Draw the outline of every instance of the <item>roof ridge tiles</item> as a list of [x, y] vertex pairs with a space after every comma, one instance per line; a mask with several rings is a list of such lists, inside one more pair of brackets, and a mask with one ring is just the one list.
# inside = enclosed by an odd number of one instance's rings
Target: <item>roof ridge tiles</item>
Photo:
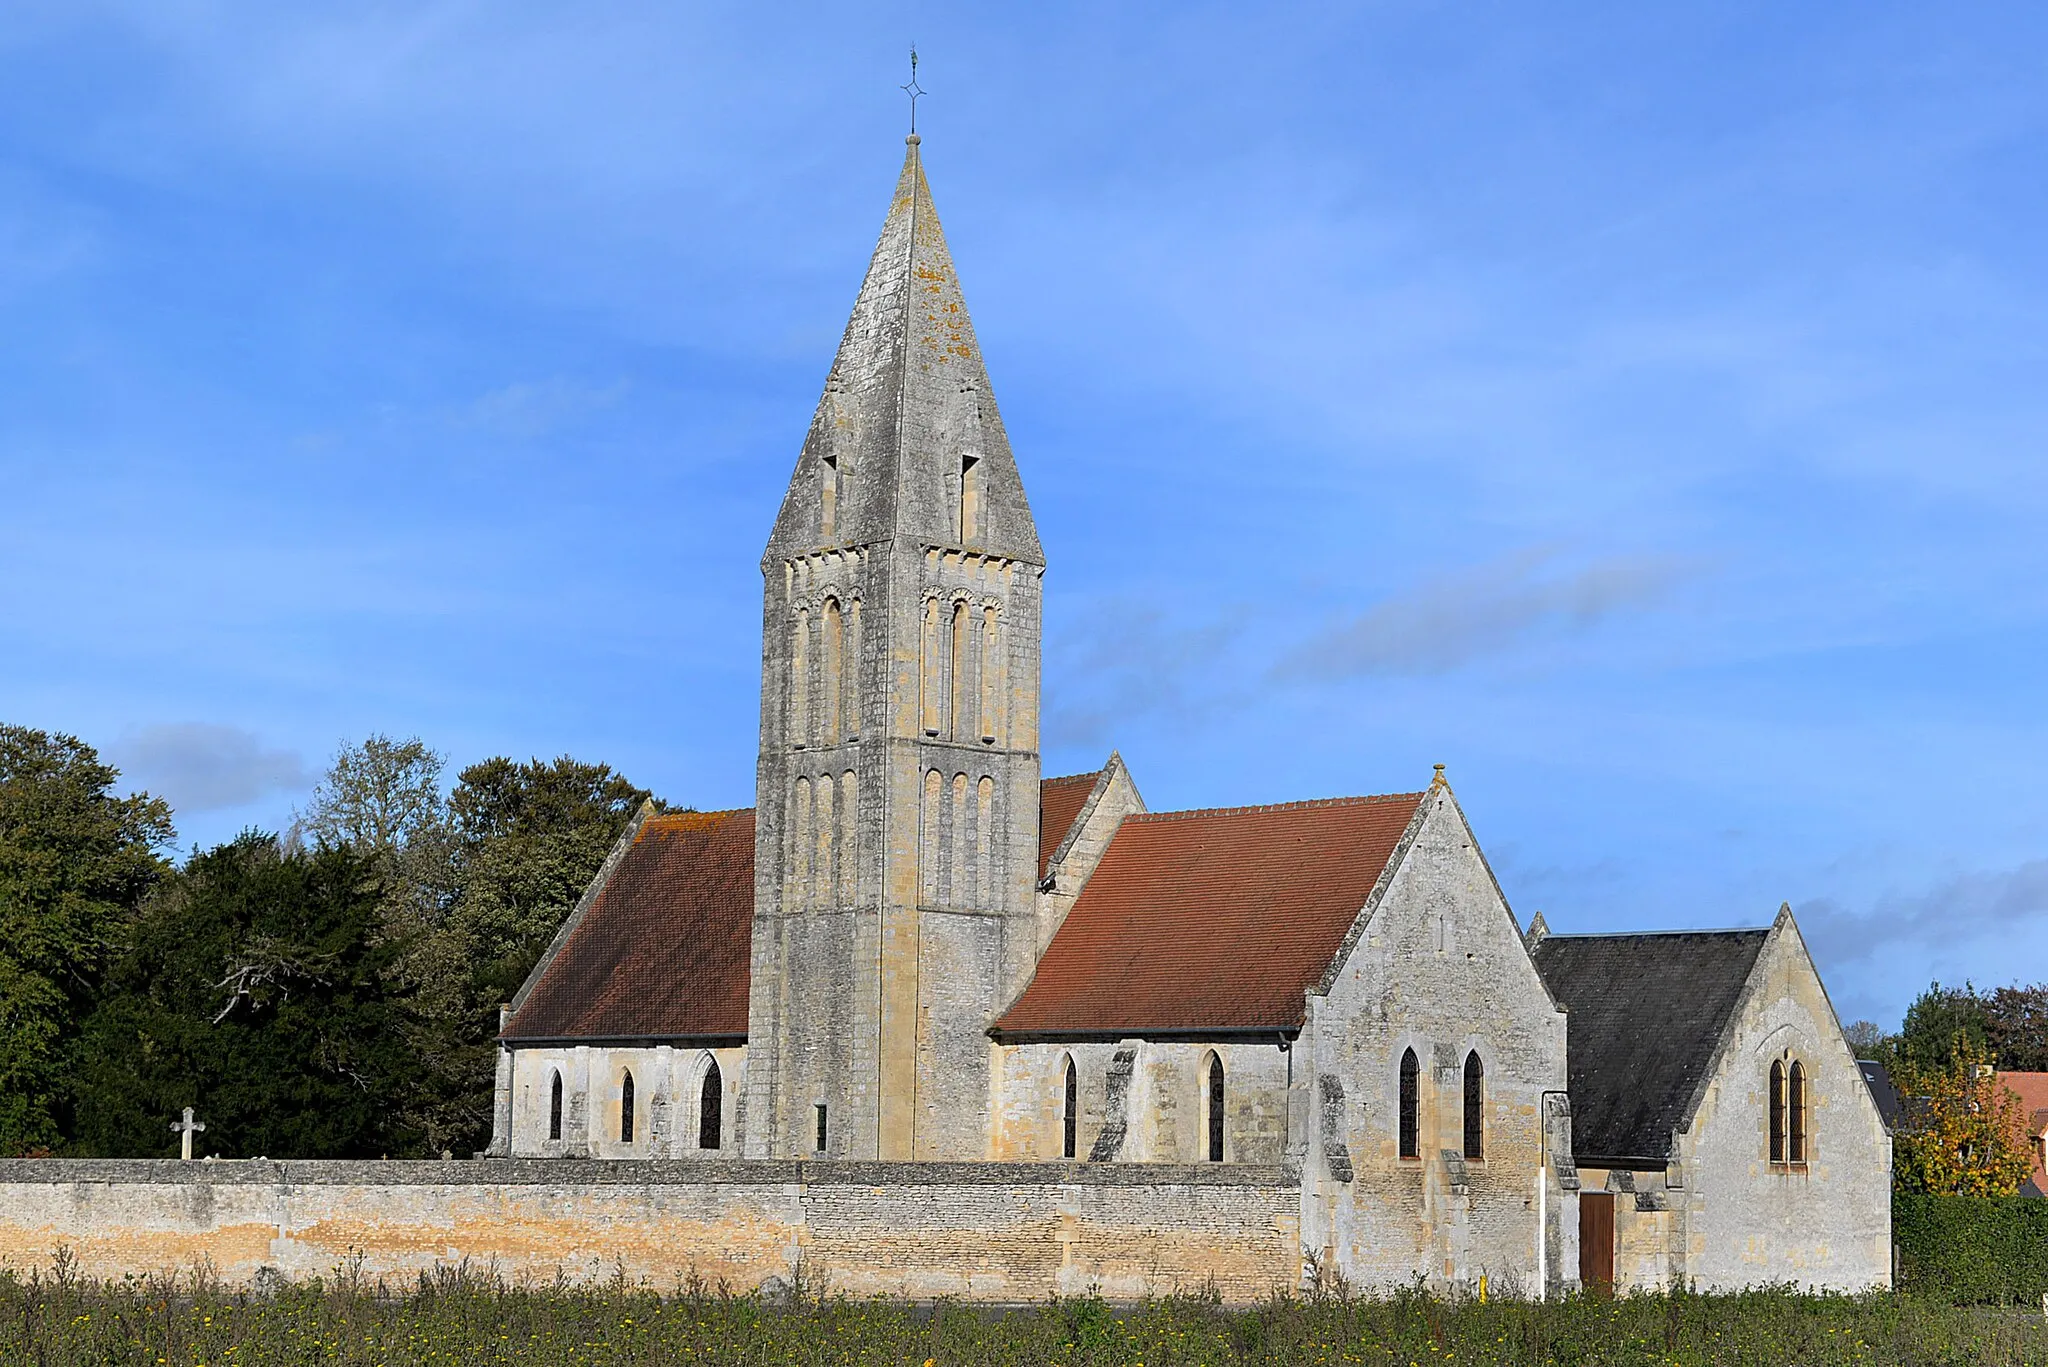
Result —
[[1195, 817], [1242, 814], [1315, 808], [1384, 804], [1419, 800], [1427, 796], [1426, 790], [1402, 793], [1346, 796], [1277, 803], [1138, 813], [1125, 817], [1127, 822], [1156, 822]]
[[1591, 932], [1553, 932], [1545, 936], [1545, 940], [1594, 939], [1614, 939], [1653, 936], [1758, 934], [1769, 933], [1770, 926], [1737, 926], [1729, 927], [1679, 928], [1629, 931]]
[[1102, 770], [1098, 769], [1079, 772], [1073, 774], [1044, 777], [1040, 780], [1042, 784], [1062, 783], [1079, 781], [1084, 779], [1092, 782], [1098, 778]]

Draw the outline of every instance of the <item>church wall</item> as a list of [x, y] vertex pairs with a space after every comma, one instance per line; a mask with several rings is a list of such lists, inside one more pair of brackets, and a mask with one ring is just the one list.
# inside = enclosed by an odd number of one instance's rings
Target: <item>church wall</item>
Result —
[[667, 1290], [693, 1277], [740, 1291], [785, 1284], [799, 1265], [807, 1284], [854, 1296], [954, 1297], [1015, 1303], [1091, 1291], [1122, 1300], [1213, 1287], [1229, 1303], [1252, 1303], [1299, 1284], [1299, 1187], [1282, 1169], [1241, 1165], [1188, 1166], [796, 1163], [562, 1162], [498, 1159], [456, 1163], [292, 1161], [0, 1160], [0, 1264], [19, 1271], [50, 1266], [56, 1249], [67, 1250], [84, 1276], [185, 1274], [206, 1263], [229, 1284], [250, 1284], [267, 1268], [294, 1279], [324, 1276], [358, 1256], [365, 1275], [410, 1283], [418, 1273], [465, 1259], [516, 1283], [605, 1280], [617, 1274]]
[[[1225, 1075], [1225, 1163], [1277, 1164], [1285, 1161], [1288, 1145], [1288, 1055], [1273, 1042], [1163, 1043], [1132, 1039], [1123, 1041], [996, 1046], [996, 1132], [990, 1157], [999, 1161], [1064, 1161], [1064, 1067], [1069, 1056], [1075, 1060], [1079, 1104], [1076, 1161], [1088, 1161], [1113, 1113], [1125, 1123], [1112, 1161], [1127, 1163], [1207, 1163], [1206, 1095], [1200, 1070], [1212, 1052], [1223, 1060]], [[1131, 1071], [1118, 1096], [1109, 1079], [1117, 1053], [1132, 1052]]]
[[[1545, 1095], [1566, 1090], [1566, 1020], [1552, 1004], [1449, 790], [1439, 785], [1427, 797], [1382, 897], [1321, 996], [1312, 993], [1296, 1066], [1305, 1084], [1305, 1222], [1324, 1269], [1354, 1286], [1390, 1288], [1423, 1277], [1434, 1287], [1471, 1286], [1484, 1274], [1497, 1287], [1537, 1290], [1539, 1215], [1551, 1228], [1543, 1276], [1552, 1288], [1576, 1278], [1575, 1257], [1576, 1204], [1546, 1159]], [[1462, 1158], [1463, 1064], [1476, 1049], [1484, 1065], [1483, 1158]], [[1411, 1047], [1418, 1058], [1418, 1158], [1400, 1157], [1400, 1060]]]
[[[1823, 1289], [1857, 1289], [1890, 1285], [1890, 1139], [1794, 924], [1785, 916], [1761, 954], [1718, 1069], [1679, 1147], [1686, 1213], [1686, 1274], [1703, 1290], [1785, 1282]], [[1768, 1075], [1771, 1059], [1800, 1059], [1806, 1072], [1810, 1112], [1809, 1161], [1801, 1167], [1768, 1162]]]
[[[745, 1047], [737, 1046], [714, 1048], [667, 1044], [652, 1046], [527, 1046], [512, 1051], [511, 1153], [517, 1157], [672, 1158], [733, 1158], [740, 1153]], [[712, 1059], [718, 1063], [722, 1088], [720, 1149], [699, 1149], [699, 1108], [703, 1078]], [[634, 1082], [635, 1118], [633, 1140], [622, 1141], [620, 1133], [625, 1076], [630, 1072]], [[558, 1072], [563, 1081], [562, 1135], [551, 1139], [552, 1083]]]

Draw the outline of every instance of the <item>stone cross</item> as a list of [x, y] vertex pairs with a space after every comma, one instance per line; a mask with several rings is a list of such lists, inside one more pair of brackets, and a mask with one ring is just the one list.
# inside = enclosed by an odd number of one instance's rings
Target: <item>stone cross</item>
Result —
[[181, 1134], [181, 1158], [187, 1162], [193, 1159], [193, 1137], [196, 1132], [203, 1132], [206, 1128], [205, 1123], [195, 1120], [193, 1107], [188, 1106], [183, 1108], [182, 1121], [172, 1123], [168, 1128]]

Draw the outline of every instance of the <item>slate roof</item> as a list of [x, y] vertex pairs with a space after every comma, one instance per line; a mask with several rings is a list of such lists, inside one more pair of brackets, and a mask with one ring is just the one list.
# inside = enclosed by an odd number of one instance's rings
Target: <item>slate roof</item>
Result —
[[1549, 936], [1537, 942], [1531, 957], [1553, 996], [1567, 1010], [1568, 1077], [1575, 1159], [1582, 1164], [1601, 1167], [1623, 1159], [1661, 1164], [1669, 1159], [1672, 1131], [1681, 1124], [1769, 932], [1753, 930]]
[[1269, 806], [1131, 815], [1124, 820], [1017, 1003], [998, 1020], [997, 1032], [1010, 1036], [1092, 1036], [1222, 1030], [1292, 1030], [1303, 1023], [1305, 991], [1320, 979], [1361, 910], [1425, 794], [1411, 793]]
[[594, 901], [502, 1032], [506, 1040], [741, 1037], [747, 1033], [755, 827], [753, 810], [649, 816]]
[[1101, 777], [1100, 771], [1044, 779], [1041, 786], [1040, 841], [1038, 875], [1041, 881], [1047, 875], [1051, 859], [1078, 819], [1085, 804]]
[[1886, 1067], [1882, 1062], [1871, 1060], [1858, 1060], [1858, 1068], [1887, 1128], [1896, 1130], [1903, 1115], [1903, 1103]]

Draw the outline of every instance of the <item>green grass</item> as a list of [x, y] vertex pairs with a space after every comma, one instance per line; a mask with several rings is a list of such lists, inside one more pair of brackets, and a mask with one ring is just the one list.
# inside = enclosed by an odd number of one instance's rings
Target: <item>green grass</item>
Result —
[[301, 1364], [459, 1367], [468, 1364], [885, 1364], [1180, 1367], [1184, 1364], [1637, 1364], [2048, 1364], [2048, 1330], [2037, 1311], [1944, 1306], [1906, 1296], [1809, 1297], [1783, 1292], [1578, 1299], [1552, 1304], [1448, 1302], [1428, 1297], [1285, 1299], [1252, 1309], [1228, 1310], [1197, 1296], [1119, 1307], [1086, 1297], [1012, 1310], [805, 1298], [791, 1305], [682, 1289], [667, 1295], [632, 1286], [516, 1288], [456, 1273], [396, 1293], [347, 1275], [259, 1294], [228, 1291], [201, 1281], [90, 1283], [60, 1272], [56, 1276], [0, 1277], [0, 1363], [235, 1367]]

